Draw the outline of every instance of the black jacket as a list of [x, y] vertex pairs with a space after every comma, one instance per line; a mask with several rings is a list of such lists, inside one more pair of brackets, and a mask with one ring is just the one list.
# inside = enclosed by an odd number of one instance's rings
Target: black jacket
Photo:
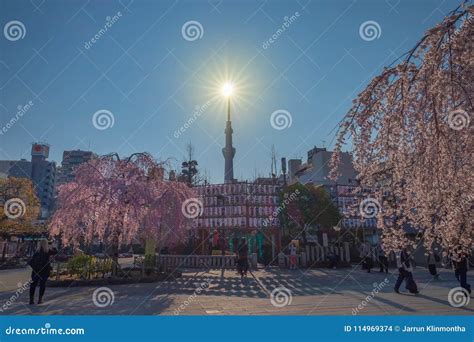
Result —
[[455, 270], [459, 272], [467, 272], [468, 268], [468, 260], [465, 256], [458, 261], [454, 261], [453, 259], [453, 265]]
[[35, 253], [28, 264], [29, 264], [33, 271], [32, 274], [34, 274], [38, 275], [42, 277], [49, 277], [51, 270], [50, 260], [49, 260], [51, 255], [53, 255], [57, 254], [57, 249], [53, 249], [47, 252], [40, 251]]

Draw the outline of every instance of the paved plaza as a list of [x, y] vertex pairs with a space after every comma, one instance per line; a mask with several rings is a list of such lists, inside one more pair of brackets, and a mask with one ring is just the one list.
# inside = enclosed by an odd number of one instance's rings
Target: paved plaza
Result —
[[[357, 267], [334, 270], [324, 269], [296, 270], [292, 271], [273, 268], [254, 270], [243, 283], [234, 270], [213, 269], [209, 270], [184, 270], [182, 277], [157, 283], [147, 283], [106, 286], [113, 291], [113, 303], [104, 307], [97, 307], [92, 300], [95, 287], [46, 288], [45, 304], [29, 306], [27, 291], [21, 294], [2, 314], [23, 315], [214, 315], [350, 315], [354, 314], [363, 315], [474, 315], [474, 301], [461, 308], [453, 308], [448, 301], [448, 291], [458, 285], [451, 270], [440, 270], [441, 276], [439, 280], [433, 280], [425, 268], [418, 268], [413, 272], [421, 293], [416, 296], [407, 293], [402, 285], [402, 294], [394, 293], [393, 288], [397, 274], [393, 268], [389, 274], [375, 272], [368, 274]], [[18, 282], [26, 282], [29, 278], [29, 271], [25, 269], [0, 271], [0, 301], [3, 305], [15, 292]]]

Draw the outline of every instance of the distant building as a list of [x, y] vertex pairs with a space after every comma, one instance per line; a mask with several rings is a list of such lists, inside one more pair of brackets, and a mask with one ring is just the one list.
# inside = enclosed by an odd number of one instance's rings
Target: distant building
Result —
[[290, 177], [290, 183], [299, 182], [303, 184], [311, 183], [317, 185], [326, 185], [324, 186], [339, 184], [354, 184], [357, 174], [353, 166], [351, 154], [347, 152], [341, 152], [341, 156], [340, 165], [338, 170], [340, 175], [336, 181], [329, 180], [330, 168], [330, 162], [334, 152], [325, 150], [327, 148], [318, 148], [316, 146], [308, 152], [307, 163], [303, 164], [302, 165], [301, 160], [295, 159], [289, 161]]
[[47, 218], [54, 205], [54, 194], [56, 175], [56, 163], [46, 160], [49, 156], [49, 145], [42, 143], [33, 143], [31, 151], [31, 162], [24, 159], [16, 161], [0, 161], [0, 173], [7, 177], [26, 178], [31, 180], [34, 186], [36, 194], [41, 206], [41, 218]]
[[278, 206], [280, 187], [276, 184], [276, 180], [271, 178], [260, 178], [253, 182], [236, 182], [220, 184], [208, 184], [195, 187], [199, 197], [203, 204], [203, 210], [201, 215], [195, 219], [194, 226], [197, 232], [197, 238], [200, 245], [202, 254], [208, 254], [212, 248], [219, 249], [223, 243], [225, 249], [235, 252], [239, 242], [243, 237], [247, 240], [250, 253], [256, 253], [259, 260], [266, 257], [274, 259], [280, 249], [279, 242], [279, 223], [277, 219], [271, 221], [267, 220], [276, 210]]
[[340, 175], [336, 181], [329, 179], [330, 169], [330, 161], [334, 152], [324, 148], [315, 147], [307, 152], [307, 162], [303, 164], [301, 159], [291, 159], [288, 161], [289, 179], [289, 184], [297, 183], [319, 185], [323, 186], [330, 195], [343, 217], [340, 223], [341, 228], [355, 231], [355, 236], [360, 240], [368, 240], [375, 242], [378, 240], [376, 228], [376, 218], [365, 218], [361, 217], [358, 208], [361, 201], [370, 196], [371, 190], [365, 189], [357, 193], [358, 188], [357, 173], [353, 166], [352, 157], [350, 153], [346, 152], [341, 152], [340, 165], [338, 171]]
[[[376, 218], [365, 218], [360, 215], [359, 208], [360, 202], [367, 197], [370, 197], [370, 191], [366, 189], [359, 194], [360, 188], [355, 184], [352, 185], [339, 185], [335, 186], [335, 190], [332, 190], [336, 192], [337, 204], [340, 212], [343, 216], [342, 222], [342, 228], [349, 229], [356, 229], [360, 228], [376, 230], [377, 222]], [[363, 235], [372, 235], [373, 231], [368, 233]]]
[[43, 218], [48, 217], [50, 212], [53, 208], [54, 202], [54, 196], [56, 176], [56, 166], [55, 162], [45, 160], [49, 157], [49, 145], [41, 143], [35, 143], [32, 145], [31, 156], [31, 179], [35, 187], [37, 195], [41, 205], [41, 217]]
[[61, 166], [58, 170], [57, 185], [60, 185], [69, 182], [73, 181], [75, 177], [75, 169], [80, 165], [96, 157], [96, 154], [90, 151], [74, 150], [64, 151]]
[[0, 161], [0, 173], [5, 175], [7, 177], [24, 178], [31, 179], [31, 172], [32, 168], [31, 161], [27, 161], [26, 159], [22, 159], [18, 161], [6, 160]]
[[288, 177], [289, 181], [287, 181], [291, 184], [296, 182], [296, 172], [300, 170], [302, 164], [302, 160], [300, 159], [292, 159], [288, 160]]

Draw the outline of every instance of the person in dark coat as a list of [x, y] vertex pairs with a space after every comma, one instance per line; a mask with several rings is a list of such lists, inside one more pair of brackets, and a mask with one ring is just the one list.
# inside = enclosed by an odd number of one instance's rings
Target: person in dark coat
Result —
[[337, 268], [338, 256], [334, 253], [330, 251], [328, 255], [329, 267], [331, 269], [335, 269]]
[[360, 256], [362, 259], [362, 268], [367, 270], [368, 273], [370, 273], [373, 266], [373, 253], [371, 245], [367, 242], [363, 242], [361, 246]]
[[54, 248], [49, 251], [47, 240], [41, 240], [38, 249], [30, 260], [29, 265], [32, 269], [30, 289], [30, 304], [34, 304], [34, 297], [36, 288], [39, 283], [39, 295], [38, 304], [42, 304], [45, 291], [45, 285], [51, 271], [50, 256], [57, 254], [57, 250]]
[[471, 293], [471, 286], [467, 282], [468, 260], [467, 256], [463, 253], [458, 261], [453, 261], [453, 266], [455, 271], [455, 275], [456, 279], [460, 282], [460, 286], [465, 289], [466, 289], [469, 294]]
[[406, 288], [410, 293], [417, 294], [419, 293], [417, 286], [413, 278], [413, 269], [410, 256], [406, 249], [404, 249], [397, 253], [397, 264], [399, 271], [399, 275], [397, 279], [396, 283], [394, 287], [394, 291], [399, 294], [399, 289], [403, 281], [405, 280]]
[[248, 258], [248, 247], [247, 242], [245, 238], [242, 238], [241, 242], [238, 248], [238, 258], [237, 263], [238, 273], [240, 274], [242, 278], [247, 275], [248, 267], [249, 269]]
[[388, 273], [388, 259], [380, 245], [378, 248], [378, 258], [380, 269], [379, 273], [380, 272], [383, 272]]
[[439, 255], [435, 252], [434, 251], [431, 253], [429, 253], [427, 258], [428, 270], [435, 280], [439, 279], [439, 275], [437, 271], [437, 267], [436, 263], [441, 260], [440, 259]]

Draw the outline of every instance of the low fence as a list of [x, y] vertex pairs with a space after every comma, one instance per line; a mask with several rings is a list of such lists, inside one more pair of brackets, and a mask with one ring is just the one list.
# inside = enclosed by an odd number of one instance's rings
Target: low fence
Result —
[[[311, 264], [317, 263], [324, 262], [328, 260], [328, 255], [332, 254], [336, 256], [338, 261], [346, 263], [350, 263], [351, 262], [349, 245], [346, 241], [342, 246], [335, 246], [325, 247], [317, 245], [315, 246], [311, 246], [307, 245], [297, 256], [296, 260], [297, 266], [304, 267], [311, 266]], [[283, 253], [280, 253], [278, 257], [278, 263], [281, 268], [285, 268], [290, 266], [290, 256]]]
[[[218, 255], [164, 255], [156, 254], [156, 264], [160, 267], [167, 269], [186, 268], [236, 268], [236, 255], [226, 255], [222, 256]], [[316, 263], [327, 261], [328, 257], [331, 253], [337, 257], [338, 261], [346, 263], [351, 263], [349, 243], [345, 243], [341, 246], [332, 246], [328, 247], [316, 246], [306, 246], [301, 253], [297, 255], [297, 265], [301, 267], [308, 267]], [[290, 265], [289, 255], [280, 253], [278, 257], [278, 263], [280, 267], [284, 268]], [[257, 255], [254, 253], [249, 256], [249, 263], [251, 267], [257, 268]]]
[[[217, 255], [164, 255], [156, 254], [156, 264], [167, 269], [186, 268], [236, 268], [236, 255], [223, 255], [225, 256]], [[251, 267], [257, 267], [257, 258], [256, 254], [251, 254], [249, 257], [249, 263]]]

